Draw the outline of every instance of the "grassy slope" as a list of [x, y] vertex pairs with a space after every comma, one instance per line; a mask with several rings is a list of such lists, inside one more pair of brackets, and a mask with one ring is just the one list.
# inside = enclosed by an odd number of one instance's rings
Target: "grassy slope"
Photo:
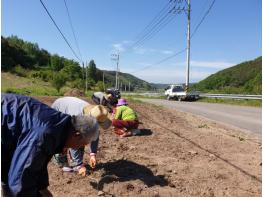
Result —
[[[50, 83], [42, 81], [43, 80], [24, 78], [26, 77], [20, 77], [10, 73], [1, 72], [1, 92], [10, 92], [23, 94], [28, 95], [59, 95], [55, 89], [50, 84]], [[64, 87], [61, 92], [65, 92], [65, 88]]]
[[193, 86], [195, 89], [206, 92], [216, 93], [228, 93], [226, 94], [232, 93], [257, 94], [261, 94], [262, 84], [261, 86], [262, 72], [262, 56], [254, 60], [241, 63], [235, 66], [225, 69], [214, 74], [201, 81]]

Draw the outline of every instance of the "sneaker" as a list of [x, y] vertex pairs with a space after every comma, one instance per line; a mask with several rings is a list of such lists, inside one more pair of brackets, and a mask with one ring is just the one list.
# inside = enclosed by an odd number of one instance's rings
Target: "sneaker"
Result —
[[62, 171], [67, 172], [72, 172], [73, 170], [71, 167], [65, 166], [63, 168], [62, 166]]
[[84, 165], [79, 165], [74, 167], [73, 166], [73, 171], [76, 172], [78, 172], [83, 166]]
[[114, 133], [118, 135], [122, 135], [126, 133], [125, 132], [124, 129], [116, 128], [114, 128]]
[[121, 137], [129, 137], [133, 135], [131, 131], [128, 131], [123, 134], [119, 136]]

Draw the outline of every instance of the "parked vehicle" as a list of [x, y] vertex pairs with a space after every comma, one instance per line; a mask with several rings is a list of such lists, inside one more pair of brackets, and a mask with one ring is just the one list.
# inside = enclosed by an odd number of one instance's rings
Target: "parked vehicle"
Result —
[[184, 87], [183, 85], [178, 85], [174, 84], [176, 85], [170, 85], [166, 88], [165, 89], [165, 96], [166, 96], [168, 100], [172, 100], [172, 99], [180, 101], [184, 100], [187, 101], [194, 101], [199, 99], [199, 93], [195, 92], [187, 92]]

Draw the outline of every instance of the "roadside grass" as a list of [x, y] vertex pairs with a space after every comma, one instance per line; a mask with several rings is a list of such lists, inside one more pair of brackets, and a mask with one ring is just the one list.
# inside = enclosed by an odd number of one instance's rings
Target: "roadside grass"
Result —
[[214, 103], [229, 104], [233, 105], [248, 106], [261, 107], [262, 105], [262, 101], [260, 100], [249, 100], [241, 99], [243, 100], [231, 99], [226, 99], [210, 98], [201, 98], [197, 101], [199, 102]]
[[58, 93], [56, 89], [52, 87], [50, 83], [37, 79], [33, 79], [29, 78], [21, 77], [8, 73], [1, 73], [1, 92], [12, 93], [27, 95], [34, 96], [41, 96], [39, 95], [48, 96], [59, 96], [64, 95], [62, 94], [70, 88], [65, 87], [61, 89], [59, 93]]
[[[66, 86], [62, 88], [61, 89], [59, 93], [57, 91], [49, 82], [45, 82], [39, 79], [23, 77], [19, 76], [6, 72], [1, 72], [1, 92], [9, 93], [13, 93], [31, 96], [63, 96], [65, 92], [69, 91], [71, 88]], [[95, 90], [90, 90], [85, 94], [84, 98], [89, 97], [90, 99], [92, 95]]]
[[130, 94], [124, 93], [122, 95], [123, 98], [131, 99], [134, 98], [140, 98], [155, 99], [166, 99], [166, 97], [164, 96], [146, 96], [138, 94], [128, 95]]

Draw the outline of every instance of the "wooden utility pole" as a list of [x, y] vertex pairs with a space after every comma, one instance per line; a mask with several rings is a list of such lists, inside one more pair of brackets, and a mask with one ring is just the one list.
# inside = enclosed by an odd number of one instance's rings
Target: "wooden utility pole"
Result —
[[103, 87], [105, 93], [105, 86], [104, 75], [104, 71], [103, 74]]
[[85, 68], [86, 72], [86, 78], [85, 89], [85, 93], [87, 93], [87, 89], [88, 83], [87, 79], [88, 77], [88, 65], [86, 60], [86, 70]]
[[191, 11], [190, 0], [188, 0], [188, 18], [187, 33], [187, 61], [186, 76], [186, 88], [185, 86], [186, 92], [187, 92], [189, 88], [189, 77], [190, 61], [190, 13]]
[[119, 70], [119, 52], [116, 54], [112, 54], [113, 58], [110, 59], [117, 61], [116, 62], [116, 76], [115, 89], [119, 89], [119, 78], [118, 74]]

